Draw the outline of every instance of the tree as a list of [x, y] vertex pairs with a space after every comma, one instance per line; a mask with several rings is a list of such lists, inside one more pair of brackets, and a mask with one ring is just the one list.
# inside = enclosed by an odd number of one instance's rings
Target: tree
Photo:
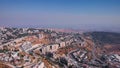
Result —
[[53, 57], [53, 53], [49, 52], [47, 52], [46, 55], [48, 58], [52, 58]]
[[63, 57], [61, 57], [59, 62], [66, 65], [68, 64], [68, 61]]

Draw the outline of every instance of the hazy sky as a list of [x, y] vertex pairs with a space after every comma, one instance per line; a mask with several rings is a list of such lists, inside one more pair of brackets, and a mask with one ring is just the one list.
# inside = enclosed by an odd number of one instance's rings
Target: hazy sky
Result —
[[101, 30], [116, 31], [120, 31], [120, 0], [0, 0], [0, 26], [20, 27], [45, 27], [62, 28], [72, 28], [76, 29], [93, 30]]

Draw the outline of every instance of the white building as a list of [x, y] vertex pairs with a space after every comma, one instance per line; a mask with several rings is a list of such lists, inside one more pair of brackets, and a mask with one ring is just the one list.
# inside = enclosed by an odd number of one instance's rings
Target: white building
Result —
[[114, 55], [118, 60], [120, 63], [120, 56], [118, 54], [114, 54]]
[[24, 42], [21, 46], [24, 51], [25, 51], [30, 48], [32, 47], [32, 46], [31, 42]]
[[45, 66], [43, 62], [42, 62], [38, 64], [38, 68], [45, 68]]
[[40, 52], [44, 54], [47, 52], [53, 52], [57, 51], [57, 48], [58, 50], [60, 45], [58, 44], [50, 44], [52, 45], [47, 45], [40, 48]]
[[44, 38], [44, 35], [42, 34], [38, 34], [38, 38], [40, 39]]
[[60, 47], [65, 47], [65, 42], [60, 42]]
[[65, 47], [65, 42], [62, 42], [58, 44], [52, 44], [43, 46], [40, 48], [40, 52], [43, 54], [45, 54], [47, 52], [54, 52], [58, 50], [59, 48], [64, 47]]

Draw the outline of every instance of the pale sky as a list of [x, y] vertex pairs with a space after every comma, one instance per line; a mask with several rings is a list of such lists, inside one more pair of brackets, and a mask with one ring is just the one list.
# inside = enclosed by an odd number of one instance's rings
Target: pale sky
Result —
[[70, 28], [77, 29], [90, 30], [94, 30], [111, 31], [119, 31], [120, 33], [120, 0], [0, 0], [0, 26], [13, 27], [44, 27], [49, 28], [47, 27], [56, 28]]

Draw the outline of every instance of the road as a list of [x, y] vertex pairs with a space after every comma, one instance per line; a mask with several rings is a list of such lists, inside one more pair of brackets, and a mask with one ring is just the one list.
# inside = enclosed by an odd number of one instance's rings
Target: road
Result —
[[75, 66], [79, 67], [78, 63], [75, 59], [75, 57], [74, 59], [72, 53], [79, 51], [79, 49], [76, 49], [71, 51], [67, 54], [68, 59], [70, 59]]
[[13, 68], [17, 68], [16, 67], [8, 63], [4, 63], [4, 64], [9, 66]]

